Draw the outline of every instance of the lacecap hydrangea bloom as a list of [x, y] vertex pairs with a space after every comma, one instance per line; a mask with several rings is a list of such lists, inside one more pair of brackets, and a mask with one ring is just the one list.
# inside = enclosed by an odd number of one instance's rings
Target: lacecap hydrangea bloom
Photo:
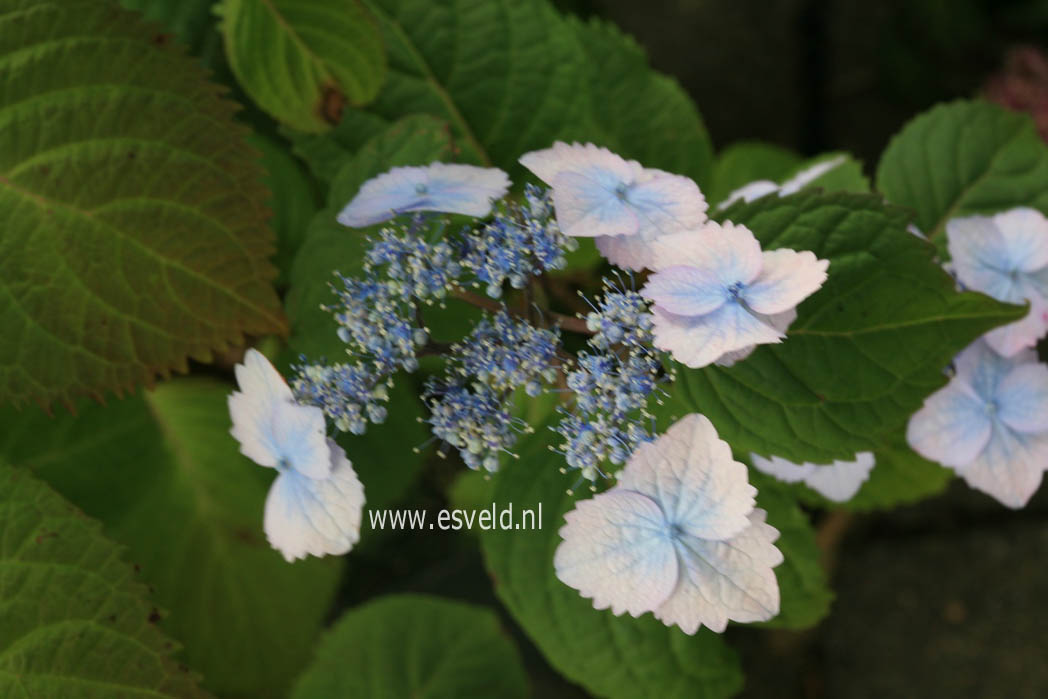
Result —
[[774, 544], [780, 532], [766, 523], [766, 512], [755, 507], [755, 489], [748, 483], [746, 466], [733, 460], [729, 445], [720, 439], [706, 417], [694, 413], [678, 421], [658, 440], [639, 445], [612, 489], [580, 502], [566, 515], [554, 561], [557, 578], [592, 600], [594, 607], [637, 616], [650, 611], [667, 626], [674, 625], [693, 635], [702, 625], [721, 633], [729, 621], [750, 622], [770, 620], [779, 610], [779, 587], [773, 570], [784, 558]]
[[1016, 208], [990, 217], [978, 216], [950, 219], [946, 226], [952, 271], [965, 287], [982, 292], [1001, 301], [1018, 304], [1030, 302], [1030, 311], [1020, 321], [992, 330], [985, 337], [992, 349], [1005, 356], [1012, 356], [1024, 349], [1032, 347], [1048, 330], [1048, 219], [1038, 211], [1030, 208]]
[[907, 439], [912, 448], [924, 457], [953, 469], [972, 487], [987, 493], [1011, 508], [1022, 508], [1039, 486], [1044, 469], [1048, 466], [1048, 367], [1037, 362], [1033, 351], [1021, 352], [1010, 358], [999, 356], [985, 341], [980, 340], [968, 347], [955, 360], [956, 373], [947, 386], [930, 396], [922, 407], [909, 421]]
[[836, 502], [845, 502], [851, 499], [868, 479], [869, 475], [875, 464], [875, 458], [873, 452], [860, 452], [851, 460], [835, 460], [829, 464], [802, 463], [798, 464], [777, 456], [766, 458], [756, 454], [751, 454], [751, 459], [755, 468], [784, 482], [791, 483], [803, 483], [829, 500]]
[[262, 466], [274, 468], [279, 472], [265, 501], [264, 528], [268, 541], [290, 562], [308, 555], [320, 556], [347, 553], [358, 540], [364, 501], [364, 490], [343, 450], [326, 435], [324, 414], [320, 408], [296, 403], [290, 388], [269, 361], [258, 351], [250, 349], [235, 370], [240, 391], [230, 394], [228, 404], [233, 426], [230, 432], [240, 444], [241, 453]]
[[757, 345], [780, 342], [785, 335], [784, 314], [790, 314], [799, 303], [820, 288], [827, 277], [828, 261], [819, 259], [811, 252], [785, 249], [762, 251], [756, 238], [746, 227], [727, 222], [722, 225], [710, 222], [698, 232], [664, 236], [654, 241], [655, 271], [640, 292], [654, 303], [654, 346], [671, 353], [674, 359], [692, 368], [708, 366], [730, 353], [747, 352]]
[[509, 189], [510, 181], [505, 172], [499, 169], [436, 162], [426, 166], [397, 167], [364, 183], [357, 194], [337, 216], [338, 222], [346, 226], [357, 228], [373, 225], [390, 219], [399, 214], [411, 212], [428, 211], [460, 214], [477, 217], [485, 216], [491, 211], [492, 201], [502, 198]]
[[660, 236], [696, 228], [706, 221], [707, 202], [695, 183], [690, 178], [640, 166], [638, 162], [625, 159], [604, 148], [589, 144], [556, 142], [551, 148], [527, 153], [519, 159], [522, 164], [552, 188], [556, 217], [562, 231], [568, 236], [594, 237], [598, 248], [612, 263], [633, 270], [649, 269], [653, 261], [651, 241]]

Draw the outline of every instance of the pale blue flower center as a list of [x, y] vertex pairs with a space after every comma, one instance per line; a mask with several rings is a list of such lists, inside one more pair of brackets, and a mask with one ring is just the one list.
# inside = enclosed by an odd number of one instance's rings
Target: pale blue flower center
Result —
[[729, 300], [737, 302], [740, 301], [741, 295], [745, 285], [741, 282], [736, 282], [728, 287], [727, 291], [729, 296]]
[[626, 202], [629, 189], [629, 185], [625, 183], [619, 183], [615, 189], [615, 194], [617, 198], [621, 201]]
[[988, 400], [984, 405], [984, 412], [988, 415], [992, 416], [996, 414], [999, 409], [999, 407], [996, 400]]
[[424, 183], [418, 183], [415, 187], [416, 193], [420, 195], [428, 193], [428, 186]]

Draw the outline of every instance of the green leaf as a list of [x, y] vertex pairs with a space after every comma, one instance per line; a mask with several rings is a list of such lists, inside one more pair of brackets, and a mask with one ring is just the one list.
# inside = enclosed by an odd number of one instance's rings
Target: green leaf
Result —
[[171, 658], [175, 645], [158, 630], [159, 611], [148, 601], [146, 588], [136, 578], [131, 566], [121, 559], [121, 549], [103, 537], [99, 527], [42, 483], [0, 461], [0, 600], [0, 695], [7, 697], [60, 697], [68, 699], [111, 697], [195, 698], [205, 696], [190, 673]]
[[[118, 0], [123, 7], [141, 12], [145, 19], [158, 23], [173, 33], [178, 40], [187, 46], [192, 54], [201, 57], [207, 65], [218, 60], [221, 53], [221, 43], [212, 9], [216, 0]], [[166, 37], [156, 34], [153, 41], [165, 41]]]
[[743, 141], [731, 145], [724, 149], [717, 158], [711, 177], [711, 183], [704, 192], [711, 207], [725, 201], [733, 191], [751, 182], [762, 179], [780, 182], [797, 169], [802, 163], [801, 157], [792, 151], [775, 145], [756, 141]]
[[274, 214], [273, 222], [277, 238], [277, 249], [274, 260], [280, 271], [278, 284], [286, 286], [295, 254], [305, 238], [311, 221], [319, 209], [318, 195], [308, 175], [301, 164], [288, 153], [287, 147], [253, 133], [250, 142], [262, 152], [262, 164], [266, 171], [265, 182], [272, 194], [268, 203]]
[[[877, 171], [877, 186], [890, 202], [912, 209], [916, 214], [915, 224], [931, 239], [938, 238], [948, 220], [955, 217], [994, 212], [1018, 206], [1032, 206], [1048, 214], [1048, 147], [1040, 138], [1030, 117], [984, 102], [959, 101], [937, 106], [909, 122], [892, 140], [883, 155]], [[944, 249], [945, 241], [937, 241]]]
[[221, 27], [229, 63], [241, 86], [260, 107], [279, 121], [304, 132], [322, 132], [337, 122], [344, 100], [354, 105], [365, 104], [375, 96], [383, 82], [385, 67], [383, 46], [373, 17], [358, 0], [223, 0], [216, 8], [222, 18]]
[[750, 468], [750, 481], [758, 489], [757, 506], [768, 511], [768, 523], [780, 531], [780, 537], [774, 544], [783, 554], [785, 561], [774, 569], [780, 590], [780, 614], [762, 625], [775, 628], [801, 629], [811, 627], [827, 615], [834, 596], [828, 585], [820, 560], [821, 553], [816, 543], [815, 534], [808, 517], [782, 484]]
[[906, 232], [907, 217], [902, 210], [886, 206], [870, 195], [801, 193], [787, 198], [765, 197], [749, 204], [738, 204], [721, 213], [725, 218], [750, 227], [766, 250], [781, 247], [813, 251], [818, 257], [830, 260], [829, 278], [822, 288], [798, 307], [798, 316], [782, 344], [761, 346], [746, 360], [730, 368], [713, 366], [698, 370], [681, 368], [671, 391], [683, 412], [698, 411], [707, 416], [739, 455], [755, 452], [765, 456], [776, 455], [795, 462], [825, 463], [879, 447], [882, 436], [901, 427], [928, 395], [946, 383], [942, 368], [965, 346], [992, 327], [1016, 320], [1026, 309], [1000, 303], [981, 294], [955, 292], [953, 280], [932, 260], [933, 247]]
[[109, 536], [126, 545], [141, 568], [143, 579], [155, 588], [157, 603], [174, 611], [162, 626], [184, 644], [188, 664], [202, 671], [207, 685], [225, 697], [280, 697], [309, 658], [309, 648], [319, 632], [341, 572], [340, 559], [313, 559], [290, 565], [267, 544], [262, 529], [263, 504], [273, 473], [242, 457], [230, 433], [226, 400], [231, 387], [211, 381], [189, 379], [164, 383], [154, 391], [103, 407], [87, 403], [79, 405], [80, 415], [52, 420], [36, 412], [6, 410], [2, 420], [7, 428], [0, 454], [33, 470], [89, 514], [102, 520]]
[[478, 697], [523, 698], [529, 696], [526, 677], [517, 651], [490, 610], [459, 602], [418, 595], [390, 595], [347, 612], [326, 636], [318, 647], [315, 661], [298, 682], [291, 699], [330, 699], [334, 697], [350, 697], [362, 699], [397, 699], [404, 697], [423, 699]]
[[558, 530], [563, 523], [563, 514], [574, 506], [577, 496], [567, 495], [570, 479], [560, 473], [563, 459], [549, 451], [555, 435], [544, 425], [520, 444], [521, 459], [508, 461], [495, 476], [495, 501], [501, 510], [511, 505], [518, 519], [526, 508], [539, 512], [539, 529], [483, 532], [482, 545], [487, 564], [495, 582], [497, 595], [554, 668], [595, 695], [608, 697], [715, 698], [732, 696], [743, 686], [737, 656], [717, 635], [704, 628], [692, 637], [666, 626], [649, 615], [638, 618], [613, 616], [609, 610], [596, 611], [590, 602], [555, 578], [552, 555], [560, 541]]
[[4, 64], [0, 95], [0, 208], [6, 213], [0, 253], [0, 394], [13, 403], [70, 401], [77, 396], [121, 392], [174, 369], [187, 370], [187, 357], [208, 361], [212, 351], [243, 342], [243, 335], [281, 332], [285, 325], [271, 281], [272, 232], [265, 226], [265, 197], [256, 152], [245, 142], [245, 129], [233, 121], [234, 105], [219, 96], [222, 89], [205, 81], [204, 70], [177, 45], [151, 41], [156, 28], [105, 0], [0, 0], [0, 62]]
[[599, 143], [625, 157], [635, 159], [645, 165], [689, 176], [702, 185], [709, 179], [713, 161], [712, 145], [701, 117], [692, 101], [675, 80], [650, 69], [643, 49], [631, 38], [611, 24], [594, 20], [588, 23], [571, 20], [584, 52], [585, 83], [588, 93], [588, 122], [570, 134], [571, 138]]
[[295, 138], [299, 152], [307, 157], [318, 176], [330, 171], [339, 151], [352, 154], [359, 145], [358, 130], [374, 136], [378, 121], [389, 122], [414, 113], [429, 114], [450, 125], [455, 160], [503, 168], [518, 180], [525, 172], [516, 160], [525, 152], [550, 146], [556, 139], [581, 139], [607, 145], [650, 166], [674, 170], [700, 179], [706, 176], [712, 160], [711, 146], [703, 122], [693, 104], [675, 82], [650, 70], [640, 48], [608, 25], [582, 23], [559, 15], [545, 0], [373, 0], [368, 4], [379, 18], [389, 58], [389, 80], [375, 100], [360, 111], [348, 110], [327, 144], [309, 136]]

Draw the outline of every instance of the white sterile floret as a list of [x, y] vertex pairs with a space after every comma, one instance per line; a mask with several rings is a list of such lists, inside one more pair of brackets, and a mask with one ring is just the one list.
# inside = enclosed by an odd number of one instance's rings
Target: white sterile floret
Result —
[[339, 213], [337, 219], [343, 225], [358, 228], [373, 225], [392, 218], [401, 213], [427, 211], [460, 214], [481, 218], [491, 212], [492, 201], [504, 197], [510, 185], [508, 175], [500, 169], [436, 162], [426, 166], [396, 167], [364, 183], [356, 195]]
[[731, 192], [727, 198], [717, 206], [718, 210], [726, 209], [740, 199], [745, 202], [753, 201], [776, 192], [781, 198], [798, 192], [846, 161], [846, 156], [840, 155], [816, 163], [798, 172], [792, 177], [786, 180], [780, 185], [768, 180], [757, 180], [749, 183]]
[[707, 204], [696, 184], [689, 178], [642, 166], [636, 161], [626, 160], [606, 149], [595, 145], [557, 142], [550, 148], [525, 154], [520, 159], [521, 163], [552, 188], [554, 207], [559, 226], [566, 235], [578, 237], [595, 237], [598, 248], [612, 263], [635, 270], [651, 267], [652, 259], [651, 241], [660, 236], [695, 228], [705, 223]]
[[1016, 208], [990, 217], [976, 216], [952, 219], [945, 224], [953, 270], [961, 284], [1005, 302], [1019, 304], [1029, 301], [1031, 310], [1020, 321], [992, 330], [985, 339], [1000, 355], [1011, 356], [1034, 345], [1048, 330], [1048, 219], [1038, 211], [1028, 208]]
[[875, 458], [873, 452], [859, 452], [854, 460], [836, 460], [827, 465], [808, 463], [797, 464], [777, 456], [766, 458], [756, 454], [750, 454], [755, 468], [782, 481], [789, 483], [802, 482], [826, 498], [836, 502], [844, 502], [852, 498], [867, 480], [875, 464]]
[[987, 493], [1011, 508], [1022, 508], [1039, 486], [1043, 471], [1048, 464], [1048, 367], [1037, 362], [1033, 351], [1022, 352], [1011, 358], [1001, 357], [980, 339], [961, 353], [955, 361], [956, 373], [947, 386], [930, 396], [908, 424], [907, 439], [911, 447], [923, 456], [955, 470], [972, 487]]
[[828, 261], [819, 259], [811, 252], [780, 249], [762, 252], [758, 241], [747, 228], [727, 222], [722, 225], [710, 222], [699, 232], [666, 236], [655, 241], [655, 270], [640, 293], [654, 302], [654, 346], [671, 353], [674, 359], [690, 367], [702, 367], [718, 361], [736, 359], [756, 345], [781, 342], [796, 305], [820, 288], [827, 276]]
[[358, 539], [364, 499], [363, 488], [342, 449], [326, 436], [324, 413], [319, 407], [297, 404], [288, 385], [268, 360], [257, 350], [249, 349], [243, 363], [236, 366], [235, 371], [240, 390], [229, 395], [228, 405], [233, 425], [231, 431], [244, 455], [263, 466], [276, 468], [279, 474], [272, 485], [266, 502], [264, 527], [268, 540], [289, 561], [309, 555], [346, 554]]
[[691, 414], [676, 422], [659, 440], [642, 444], [630, 458], [613, 489], [580, 502], [565, 517], [567, 524], [559, 530], [562, 540], [555, 553], [554, 566], [559, 579], [593, 601], [594, 607], [637, 616], [650, 611], [667, 625], [676, 625], [691, 635], [704, 625], [720, 633], [729, 620], [747, 622], [768, 620], [779, 612], [779, 590], [773, 568], [784, 559], [774, 544], [779, 532], [765, 523], [765, 512], [755, 508], [755, 489], [748, 483], [746, 467], [733, 459], [729, 446], [718, 438], [713, 425], [703, 415]]

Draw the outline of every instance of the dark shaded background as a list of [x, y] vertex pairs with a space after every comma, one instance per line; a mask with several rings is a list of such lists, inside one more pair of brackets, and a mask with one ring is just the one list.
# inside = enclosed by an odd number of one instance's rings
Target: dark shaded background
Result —
[[[1048, 487], [1023, 512], [1013, 512], [956, 480], [943, 496], [888, 513], [848, 517], [815, 515], [821, 539], [826, 545], [837, 599], [830, 616], [812, 630], [797, 633], [730, 626], [726, 636], [741, 654], [747, 676], [746, 698], [902, 698], [984, 699], [1048, 697]], [[646, 46], [654, 67], [677, 78], [699, 106], [718, 149], [740, 139], [762, 139], [809, 154], [843, 148], [863, 159], [871, 176], [881, 151], [906, 120], [938, 101], [977, 95], [991, 76], [1003, 68], [1008, 50], [1020, 45], [1048, 46], [1048, 0], [555, 0], [561, 10], [611, 20]], [[409, 591], [430, 593], [498, 605], [478, 552], [466, 537], [420, 537], [401, 531], [355, 553], [341, 601], [348, 606], [378, 594]], [[587, 695], [552, 671], [508, 615], [501, 613], [527, 661], [535, 697], [583, 697]], [[429, 466], [416, 494], [435, 514], [460, 467], [439, 460]]]

